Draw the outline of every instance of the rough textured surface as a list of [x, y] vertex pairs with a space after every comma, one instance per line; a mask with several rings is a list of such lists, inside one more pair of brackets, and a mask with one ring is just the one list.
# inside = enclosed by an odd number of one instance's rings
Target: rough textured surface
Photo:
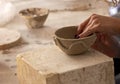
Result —
[[29, 27], [27, 28], [34, 28], [32, 29], [36, 28], [40, 28], [43, 27], [44, 24], [49, 14], [49, 9], [37, 8], [28, 8], [24, 10], [21, 10], [19, 13], [19, 14], [25, 21], [27, 26]]
[[0, 50], [7, 49], [12, 47], [20, 43], [21, 34], [19, 32], [15, 31], [11, 30], [13, 31], [6, 29], [0, 29]]
[[76, 39], [75, 37], [78, 26], [69, 26], [65, 27], [58, 29], [55, 33], [54, 39], [55, 43], [61, 50], [67, 54], [72, 55], [73, 55], [77, 54], [75, 55], [83, 53], [88, 50], [95, 41], [96, 39], [96, 35], [94, 34], [89, 36], [85, 38], [80, 39], [82, 38], [80, 38]]
[[[17, 7], [18, 7], [22, 5], [26, 5], [19, 8], [17, 9], [19, 10], [29, 7], [39, 7], [48, 8], [52, 11], [56, 12], [57, 11], [76, 11], [87, 10], [93, 8], [102, 9], [106, 10], [107, 13], [107, 10], [108, 4], [106, 4], [105, 0], [13, 0], [13, 4], [14, 2]], [[106, 8], [106, 9], [104, 8], [105, 6]]]
[[113, 63], [112, 59], [98, 52], [93, 50], [89, 50], [89, 51], [83, 54], [76, 56], [71, 56], [67, 55], [60, 50], [60, 49], [55, 46], [45, 46], [37, 50], [32, 51], [18, 55], [17, 60], [18, 70], [18, 76], [20, 83], [21, 84], [114, 84], [114, 74]]
[[[53, 45], [53, 34], [55, 30], [61, 27], [72, 25], [78, 25], [92, 14], [95, 13], [103, 15], [108, 15], [108, 6], [103, 0], [88, 0], [88, 2], [86, 3], [86, 0], [5, 0], [8, 1], [12, 1], [14, 5], [15, 5], [18, 12], [22, 9], [30, 7], [41, 7], [48, 8], [52, 11], [48, 17], [48, 18], [45, 23], [45, 25], [43, 28], [39, 29], [29, 30], [22, 19], [17, 15], [16, 16], [13, 21], [4, 27], [10, 30], [16, 30], [20, 32], [23, 40], [21, 44], [12, 48], [5, 50], [0, 50], [0, 68], [1, 66], [0, 73], [0, 79], [2, 82], [0, 81], [0, 84], [18, 84], [18, 82], [16, 76], [16, 55], [23, 52], [35, 49], [37, 49], [43, 46], [49, 45]], [[81, 11], [76, 11], [76, 7], [78, 10], [82, 10], [81, 9], [79, 6], [78, 9], [76, 4], [82, 4], [78, 1], [83, 1], [82, 5], [85, 1], [85, 5], [86, 4], [91, 1], [91, 8], [90, 6], [89, 10]], [[11, 79], [7, 76], [9, 73], [14, 75], [11, 77]], [[6, 75], [6, 79], [4, 76], [2, 79], [3, 74], [3, 72], [5, 76]], [[64, 1], [67, 1], [67, 3], [64, 3]], [[9, 79], [8, 80], [8, 81], [5, 80]], [[50, 78], [49, 80], [51, 80]], [[69, 5], [66, 5], [67, 4]], [[71, 10], [73, 11], [70, 11]], [[4, 67], [1, 67], [2, 66]], [[5, 67], [7, 68], [4, 68]]]

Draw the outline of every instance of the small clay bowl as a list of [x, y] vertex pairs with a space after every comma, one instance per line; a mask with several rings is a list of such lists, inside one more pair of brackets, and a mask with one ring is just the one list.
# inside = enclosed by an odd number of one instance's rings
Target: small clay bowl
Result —
[[81, 38], [76, 39], [75, 36], [75, 35], [77, 31], [77, 26], [67, 26], [69, 27], [65, 27], [58, 29], [55, 33], [54, 40], [56, 45], [64, 52], [67, 54], [72, 55], [77, 55], [82, 53], [88, 50], [95, 41], [96, 39], [96, 34], [91, 34], [91, 35], [87, 37]]
[[49, 14], [49, 10], [44, 8], [30, 8], [22, 10], [19, 12], [20, 16], [22, 16], [25, 21], [25, 22], [29, 28], [41, 28], [44, 24]]

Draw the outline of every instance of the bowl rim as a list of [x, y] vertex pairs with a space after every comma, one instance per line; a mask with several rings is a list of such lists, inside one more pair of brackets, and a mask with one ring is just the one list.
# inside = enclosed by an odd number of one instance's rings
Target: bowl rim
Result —
[[[29, 8], [26, 8], [19, 11], [19, 15], [26, 17], [29, 17], [32, 18], [30, 17], [35, 18], [36, 17], [48, 15], [50, 10], [46, 8], [33, 7]], [[29, 9], [43, 9], [48, 12], [44, 13], [46, 14], [36, 16], [32, 15], [30, 15], [22, 14], [22, 11], [25, 11]]]
[[65, 26], [67, 27], [63, 27], [55, 31], [55, 37], [57, 37], [57, 38], [62, 40], [66, 40], [71, 41], [69, 40], [76, 41], [80, 40], [78, 41], [83, 40], [90, 38], [95, 37], [96, 37], [96, 34], [94, 33], [91, 35], [86, 37], [75, 39], [67, 39], [57, 36], [56, 33], [61, 29], [72, 27], [79, 27], [77, 26]]

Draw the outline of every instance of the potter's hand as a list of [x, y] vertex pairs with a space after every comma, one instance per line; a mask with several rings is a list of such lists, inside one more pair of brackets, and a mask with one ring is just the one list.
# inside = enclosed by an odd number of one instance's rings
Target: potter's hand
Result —
[[111, 57], [120, 57], [120, 47], [119, 42], [112, 38], [114, 37], [108, 34], [98, 33], [97, 34], [97, 39], [93, 46], [92, 47], [97, 50]]
[[84, 37], [89, 35], [93, 33], [96, 33], [97, 37], [97, 39], [95, 43], [92, 47], [97, 50], [109, 56], [114, 57], [120, 55], [119, 50], [120, 52], [120, 47], [117, 45], [119, 45], [117, 41], [115, 41], [112, 37], [113, 34], [117, 34], [119, 33], [120, 35], [120, 19], [115, 18], [111, 17], [108, 17], [94, 14], [91, 16], [79, 26], [78, 31], [79, 32], [77, 32], [80, 37]]
[[115, 34], [120, 33], [120, 19], [115, 18], [111, 17], [103, 16], [95, 14], [94, 14], [90, 16], [87, 20], [80, 24], [80, 26], [78, 28], [77, 35], [78, 33], [79, 37], [84, 37], [89, 35], [93, 33], [104, 33]]

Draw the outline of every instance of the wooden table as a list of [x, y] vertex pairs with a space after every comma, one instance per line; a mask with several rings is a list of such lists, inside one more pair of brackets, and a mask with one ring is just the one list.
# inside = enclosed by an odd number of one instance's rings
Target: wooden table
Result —
[[[16, 58], [17, 54], [27, 51], [40, 48], [43, 45], [53, 45], [53, 42], [52, 37], [54, 33], [55, 30], [61, 27], [71, 25], [77, 25], [79, 24], [91, 15], [91, 14], [96, 13], [104, 15], [108, 15], [108, 7], [103, 1], [99, 1], [93, 0], [96, 3], [88, 2], [90, 3], [82, 2], [85, 4], [76, 8], [76, 4], [78, 4], [79, 0], [73, 0], [74, 2], [73, 4], [72, 0], [69, 2], [65, 2], [61, 0], [59, 4], [59, 0], [51, 0], [53, 1], [47, 0], [26, 0], [11, 0], [16, 7], [17, 8], [17, 12], [22, 9], [29, 7], [42, 7], [49, 8], [51, 9], [51, 13], [50, 13], [48, 18], [45, 24], [44, 28], [31, 30], [25, 25], [23, 21], [19, 16], [20, 15], [16, 15], [15, 19], [5, 26], [5, 28], [12, 30], [16, 30], [20, 32], [23, 40], [21, 44], [17, 46], [7, 50], [4, 50], [0, 51], [0, 83], [3, 84], [18, 84], [17, 78], [16, 75]], [[88, 10], [83, 10], [84, 6], [86, 6]], [[88, 5], [93, 5], [89, 7]], [[81, 4], [80, 2], [79, 4]], [[82, 11], [80, 11], [81, 9]]]

